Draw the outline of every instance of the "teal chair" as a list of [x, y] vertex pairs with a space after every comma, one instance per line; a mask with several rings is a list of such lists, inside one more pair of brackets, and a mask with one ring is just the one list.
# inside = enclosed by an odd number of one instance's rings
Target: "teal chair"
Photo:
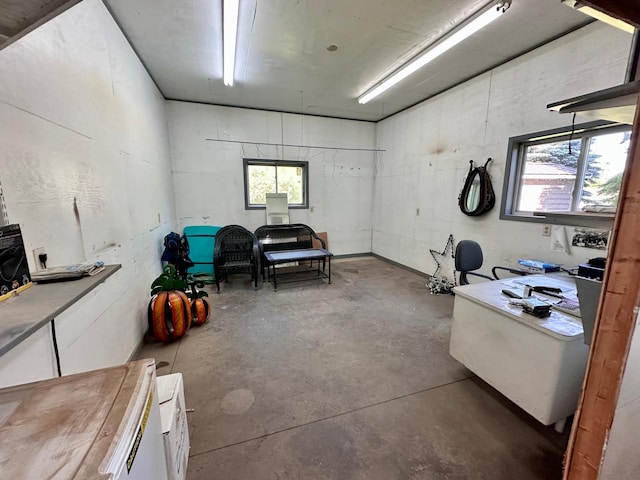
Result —
[[183, 233], [187, 239], [190, 251], [189, 256], [194, 265], [187, 270], [187, 274], [194, 279], [204, 281], [212, 284], [215, 280], [215, 274], [213, 262], [213, 254], [215, 246], [215, 241], [217, 233], [223, 227], [217, 226], [185, 226]]

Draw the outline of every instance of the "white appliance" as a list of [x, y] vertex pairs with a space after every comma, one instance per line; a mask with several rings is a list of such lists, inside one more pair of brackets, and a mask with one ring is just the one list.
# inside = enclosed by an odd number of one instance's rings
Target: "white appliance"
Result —
[[157, 377], [157, 384], [161, 423], [167, 467], [168, 476], [169, 480], [185, 480], [188, 462], [190, 444], [184, 394], [182, 373], [176, 373]]
[[116, 367], [92, 371], [39, 382], [0, 389], [0, 471], [2, 477], [14, 480], [29, 479], [84, 480], [90, 479], [111, 480], [167, 480], [167, 475], [155, 378], [155, 361], [141, 360]]
[[287, 193], [266, 193], [266, 225], [283, 224], [290, 224], [289, 216], [288, 199]]

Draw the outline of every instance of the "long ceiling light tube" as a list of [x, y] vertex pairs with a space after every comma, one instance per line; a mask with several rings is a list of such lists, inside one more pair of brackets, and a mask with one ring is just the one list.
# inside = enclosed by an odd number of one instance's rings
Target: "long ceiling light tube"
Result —
[[506, 11], [511, 2], [498, 2], [497, 4], [493, 4], [490, 9], [486, 11], [456, 30], [445, 38], [411, 60], [380, 83], [358, 97], [358, 103], [364, 104], [376, 97], [458, 44], [498, 18]]
[[225, 86], [232, 86], [234, 79], [235, 59], [237, 35], [239, 6], [239, 0], [223, 0], [223, 81]]

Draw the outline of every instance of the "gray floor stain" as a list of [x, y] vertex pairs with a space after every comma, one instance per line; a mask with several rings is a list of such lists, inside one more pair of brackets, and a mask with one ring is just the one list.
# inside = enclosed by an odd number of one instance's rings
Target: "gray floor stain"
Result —
[[239, 415], [245, 413], [252, 405], [255, 399], [254, 395], [251, 391], [244, 389], [237, 389], [228, 393], [223, 399], [220, 406], [223, 412], [229, 415]]

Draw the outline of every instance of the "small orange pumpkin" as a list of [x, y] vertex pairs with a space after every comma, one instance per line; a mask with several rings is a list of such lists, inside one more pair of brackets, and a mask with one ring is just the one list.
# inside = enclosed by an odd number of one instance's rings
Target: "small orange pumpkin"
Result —
[[208, 321], [210, 314], [210, 305], [208, 301], [205, 297], [201, 297], [191, 301], [191, 313], [194, 325], [198, 326], [202, 325]]
[[154, 296], [150, 301], [148, 311], [149, 323], [153, 337], [160, 341], [166, 342], [180, 338], [187, 332], [191, 325], [192, 319], [189, 299], [185, 293], [177, 290], [172, 290], [168, 291], [161, 291]]

